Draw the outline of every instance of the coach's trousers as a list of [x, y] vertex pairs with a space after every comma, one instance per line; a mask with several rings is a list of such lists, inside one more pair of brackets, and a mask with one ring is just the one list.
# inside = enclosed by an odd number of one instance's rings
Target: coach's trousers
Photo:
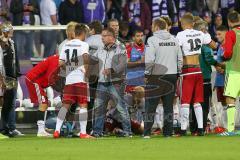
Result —
[[150, 75], [152, 76], [146, 76], [147, 80], [145, 91], [145, 105], [144, 124], [144, 136], [148, 136], [151, 134], [151, 130], [153, 125], [157, 106], [159, 103], [160, 97], [161, 99], [163, 104], [164, 112], [164, 120], [163, 135], [166, 136], [171, 136], [173, 133], [173, 105], [174, 97], [176, 89], [177, 75], [175, 74], [167, 74], [169, 75], [156, 76]]
[[115, 102], [116, 108], [119, 114], [119, 119], [122, 124], [123, 129], [124, 133], [129, 135], [132, 134], [131, 131], [131, 127], [130, 118], [127, 107], [124, 101], [124, 96], [125, 84], [123, 83], [120, 84], [104, 83], [99, 82], [97, 87], [96, 98], [94, 106], [93, 115], [94, 119], [93, 122], [93, 133], [96, 134], [101, 135], [103, 134], [104, 124], [106, 113], [107, 106], [110, 99], [111, 99]]

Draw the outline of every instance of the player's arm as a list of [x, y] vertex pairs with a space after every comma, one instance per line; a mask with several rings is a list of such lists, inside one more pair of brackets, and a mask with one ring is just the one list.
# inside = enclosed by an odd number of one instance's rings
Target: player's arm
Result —
[[217, 45], [215, 41], [211, 39], [211, 37], [209, 33], [202, 33], [204, 34], [203, 43], [204, 44], [209, 45], [209, 47], [213, 49], [217, 49]]
[[225, 38], [225, 42], [224, 47], [223, 45], [224, 51], [223, 57], [226, 61], [227, 60], [231, 59], [233, 52], [233, 48], [235, 44], [236, 40], [236, 36], [234, 32], [235, 31], [230, 31], [226, 33]]
[[144, 63], [145, 56], [144, 58], [143, 56], [140, 60], [133, 62], [130, 61], [130, 58], [128, 58], [128, 60], [127, 67], [132, 68], [133, 67], [140, 66], [138, 65]]
[[[118, 74], [124, 71], [127, 65], [127, 56], [125, 48], [122, 49], [120, 54], [114, 56], [112, 62], [113, 60], [112, 64], [113, 62], [112, 66], [111, 71], [112, 74]], [[118, 61], [117, 65], [114, 63], [116, 60], [115, 61], [116, 57]]]
[[89, 77], [89, 61], [90, 63], [89, 58], [89, 54], [87, 53], [85, 53], [82, 55], [83, 59], [83, 63], [85, 71], [85, 76], [88, 77]]
[[145, 74], [149, 75], [150, 73], [151, 75], [152, 69], [154, 66], [156, 55], [156, 50], [154, 45], [152, 39], [148, 39], [146, 47], [145, 58]]

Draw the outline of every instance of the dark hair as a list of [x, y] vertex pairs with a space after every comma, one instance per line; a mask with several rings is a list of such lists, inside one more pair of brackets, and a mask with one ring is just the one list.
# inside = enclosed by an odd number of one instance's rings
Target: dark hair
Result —
[[87, 27], [83, 24], [76, 24], [75, 29], [75, 36], [79, 36], [83, 34], [83, 33], [87, 33]]
[[128, 22], [124, 21], [119, 24], [119, 29], [122, 31], [129, 29], [129, 25]]
[[167, 28], [167, 24], [165, 20], [161, 18], [157, 18], [159, 19], [155, 19], [153, 22], [153, 25], [156, 26], [161, 30], [163, 30]]
[[217, 31], [228, 31], [228, 28], [226, 26], [222, 25], [221, 25], [217, 27], [216, 30]]
[[103, 28], [101, 22], [96, 20], [97, 21], [93, 21], [88, 25], [91, 30], [94, 29], [95, 33], [97, 34], [101, 34]]
[[238, 23], [239, 21], [239, 13], [236, 11], [230, 11], [232, 12], [228, 13], [228, 17], [227, 15], [228, 20], [232, 23]]
[[139, 28], [138, 28], [134, 30], [132, 36], [134, 36], [138, 33], [143, 33], [143, 30]]
[[109, 33], [110, 35], [111, 33], [111, 37], [112, 35], [115, 39], [116, 37], [115, 32], [112, 28], [108, 27], [107, 27], [103, 29], [102, 32], [105, 31]]
[[110, 27], [110, 23], [113, 22], [118, 22], [118, 23], [120, 22], [116, 19], [110, 19], [109, 21], [108, 19], [107, 27]]
[[172, 20], [167, 16], [162, 16], [164, 17], [160, 17], [164, 20], [166, 21], [164, 22], [166, 22], [168, 26], [172, 26]]

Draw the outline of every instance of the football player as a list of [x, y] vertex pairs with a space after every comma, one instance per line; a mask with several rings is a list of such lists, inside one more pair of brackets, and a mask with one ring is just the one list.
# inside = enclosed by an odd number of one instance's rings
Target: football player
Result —
[[88, 69], [88, 62], [89, 46], [85, 41], [87, 34], [87, 29], [85, 25], [81, 24], [77, 24], [75, 27], [75, 39], [71, 40], [64, 44], [62, 50], [60, 54], [59, 66], [65, 68], [66, 72], [66, 80], [64, 89], [63, 94], [63, 106], [60, 110], [58, 114], [56, 128], [53, 137], [58, 139], [60, 136], [60, 130], [62, 125], [64, 121], [69, 108], [72, 104], [77, 103], [80, 107], [79, 113], [80, 131], [80, 138], [94, 138], [86, 133], [87, 119], [87, 115], [88, 115], [87, 111], [88, 99], [87, 95], [88, 89], [87, 79]]
[[180, 114], [181, 120], [181, 135], [186, 135], [186, 133], [189, 117], [189, 111], [190, 103], [194, 103], [193, 104], [198, 126], [198, 131], [199, 135], [204, 135], [203, 126], [203, 114], [202, 107], [200, 103], [203, 102], [203, 78], [199, 62], [199, 56], [201, 53], [201, 48], [203, 44], [209, 45], [213, 48], [216, 48], [216, 44], [212, 40], [209, 34], [204, 34], [203, 32], [199, 31], [193, 29], [194, 21], [194, 16], [190, 13], [186, 13], [181, 20], [181, 25], [184, 31], [177, 33], [177, 38], [181, 47], [183, 51], [183, 57], [184, 55], [183, 62], [182, 79], [181, 102]]

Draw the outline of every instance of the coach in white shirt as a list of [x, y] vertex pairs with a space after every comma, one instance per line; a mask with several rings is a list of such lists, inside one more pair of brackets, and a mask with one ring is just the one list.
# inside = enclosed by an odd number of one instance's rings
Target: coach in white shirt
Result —
[[[58, 24], [57, 19], [57, 9], [55, 4], [53, 0], [41, 0], [40, 5], [40, 12], [42, 23], [42, 25], [48, 25], [46, 26], [56, 25]], [[57, 31], [53, 30], [48, 30], [46, 31], [42, 31], [41, 33], [42, 39], [44, 46], [44, 57], [47, 57], [54, 54], [55, 52], [57, 41], [56, 37], [57, 35]]]

